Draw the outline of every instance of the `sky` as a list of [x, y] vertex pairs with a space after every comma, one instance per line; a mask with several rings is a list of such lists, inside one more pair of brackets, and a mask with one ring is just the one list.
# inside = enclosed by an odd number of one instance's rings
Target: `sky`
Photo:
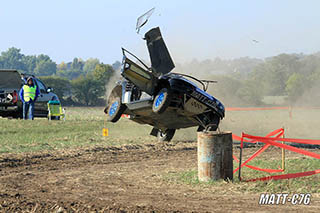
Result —
[[[143, 36], [150, 28], [159, 26], [170, 53], [174, 61], [182, 63], [195, 59], [200, 60], [219, 58], [228, 59], [250, 56], [248, 57], [263, 58], [273, 56], [283, 53], [299, 53], [310, 54], [320, 51], [320, 1], [316, 0], [303, 1], [299, 0], [224, 0], [202, 0], [195, 1], [187, 0], [182, 1], [166, 0], [89, 0], [54, 0], [50, 1], [38, 0], [12, 0], [8, 1], [0, 0], [0, 52], [6, 51], [10, 47], [20, 48], [22, 54], [29, 55], [47, 54], [57, 63], [72, 61], [76, 56], [85, 60], [89, 58], [97, 58], [102, 62], [110, 64], [122, 58], [121, 47], [124, 47], [144, 59], [148, 59], [148, 53]], [[153, 7], [157, 8], [148, 22], [141, 30], [140, 35], [135, 32], [136, 22], [138, 17]]]

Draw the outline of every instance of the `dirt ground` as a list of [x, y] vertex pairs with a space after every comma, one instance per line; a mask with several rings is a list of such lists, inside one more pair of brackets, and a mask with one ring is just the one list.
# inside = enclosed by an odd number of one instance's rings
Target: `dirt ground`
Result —
[[[7, 212], [246, 212], [280, 212], [284, 211], [299, 212], [317, 212], [320, 208], [320, 199], [318, 195], [312, 197], [312, 202], [310, 206], [293, 205], [289, 204], [272, 206], [258, 206], [259, 193], [236, 193], [223, 190], [222, 186], [205, 188], [181, 183], [176, 183], [165, 180], [165, 176], [172, 173], [196, 168], [197, 162], [196, 143], [188, 142], [183, 142], [175, 144], [156, 144], [130, 145], [119, 147], [97, 147], [85, 149], [78, 149], [65, 151], [45, 152], [29, 154], [0, 154], [0, 212]], [[235, 155], [238, 149], [234, 149]]]

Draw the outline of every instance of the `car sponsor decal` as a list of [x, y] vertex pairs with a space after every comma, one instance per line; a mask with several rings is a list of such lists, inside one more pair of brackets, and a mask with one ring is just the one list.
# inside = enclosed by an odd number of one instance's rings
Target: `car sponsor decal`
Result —
[[198, 91], [193, 91], [191, 94], [192, 97], [203, 103], [204, 103], [209, 106], [213, 108], [217, 111], [218, 111], [217, 107], [216, 100], [212, 99], [214, 100], [212, 100], [205, 96], [200, 93], [196, 92]]

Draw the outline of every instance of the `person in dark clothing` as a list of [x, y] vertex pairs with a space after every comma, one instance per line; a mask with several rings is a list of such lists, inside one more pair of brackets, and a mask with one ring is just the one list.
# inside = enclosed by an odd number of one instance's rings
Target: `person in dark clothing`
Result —
[[37, 86], [35, 85], [32, 77], [28, 77], [26, 84], [20, 89], [19, 95], [20, 99], [23, 103], [23, 119], [25, 119], [25, 121], [28, 117], [30, 121], [34, 119], [34, 105], [40, 93], [40, 92]]

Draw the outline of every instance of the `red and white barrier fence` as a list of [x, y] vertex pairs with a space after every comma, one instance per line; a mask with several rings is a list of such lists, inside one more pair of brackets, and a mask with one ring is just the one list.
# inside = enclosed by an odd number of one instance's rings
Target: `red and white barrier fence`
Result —
[[[233, 135], [233, 139], [236, 140], [241, 141], [240, 148], [242, 153], [243, 146], [243, 142], [254, 143], [261, 142], [265, 144], [264, 146], [257, 151], [243, 163], [241, 163], [241, 153], [239, 161], [234, 155], [233, 158], [241, 165], [232, 172], [234, 173], [239, 171], [239, 177], [241, 180], [240, 172], [242, 167], [246, 166], [247, 167], [258, 171], [262, 171], [270, 173], [284, 172], [284, 168], [282, 169], [266, 169], [248, 165], [249, 162], [265, 151], [268, 147], [273, 146], [277, 147], [298, 153], [304, 155], [318, 159], [320, 159], [320, 154], [315, 153], [289, 145], [282, 143], [285, 142], [290, 142], [303, 144], [316, 145], [320, 145], [320, 140], [303, 139], [285, 138], [281, 138], [284, 134], [284, 129], [282, 128], [274, 131], [268, 134], [264, 137], [257, 136], [253, 136], [248, 134], [242, 133], [242, 137], [236, 136], [238, 135]], [[246, 182], [256, 181], [261, 180], [259, 181], [272, 180], [270, 179], [276, 180], [294, 178], [308, 176], [320, 173], [320, 169], [316, 169], [318, 170], [303, 172], [295, 173], [263, 177], [254, 179], [246, 180]]]

